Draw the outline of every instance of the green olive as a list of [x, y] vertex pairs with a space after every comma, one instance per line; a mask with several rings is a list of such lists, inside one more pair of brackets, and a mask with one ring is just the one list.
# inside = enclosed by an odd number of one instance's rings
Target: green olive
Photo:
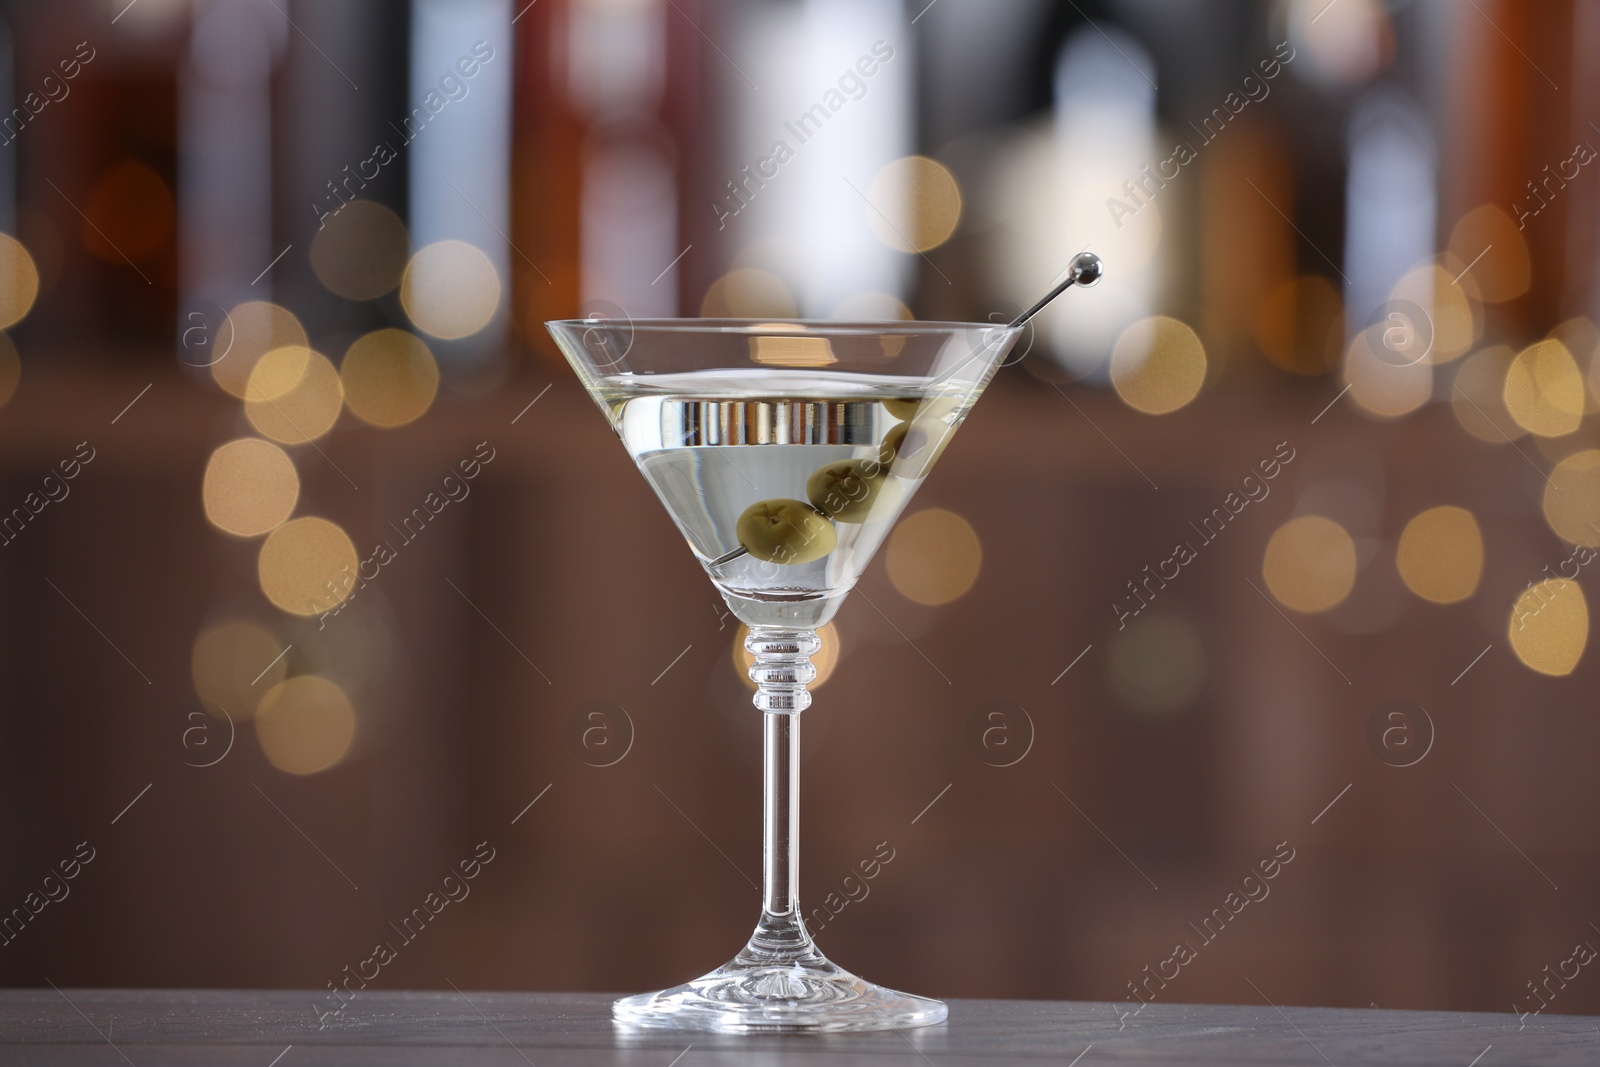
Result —
[[900, 423], [890, 429], [879, 446], [878, 462], [886, 466], [892, 464], [910, 427], [910, 423]]
[[881, 516], [903, 495], [898, 485], [890, 482], [886, 465], [874, 459], [852, 459], [833, 463], [818, 469], [807, 480], [807, 496], [818, 511], [839, 522], [864, 523], [876, 515]]
[[916, 415], [920, 402], [918, 398], [896, 398], [881, 401], [891, 416], [903, 422], [908, 422]]
[[820, 559], [837, 547], [837, 533], [832, 523], [807, 503], [793, 499], [775, 498], [754, 503], [742, 513], [736, 524], [736, 535], [741, 545], [756, 559], [779, 564], [801, 564]]
[[961, 405], [961, 401], [953, 396], [937, 396], [923, 399], [900, 398], [881, 401], [891, 416], [903, 422], [944, 417], [957, 410]]
[[942, 452], [953, 435], [953, 427], [938, 419], [920, 420], [895, 428], [904, 430], [895, 441], [894, 461], [890, 469], [891, 473], [907, 479], [923, 478]]

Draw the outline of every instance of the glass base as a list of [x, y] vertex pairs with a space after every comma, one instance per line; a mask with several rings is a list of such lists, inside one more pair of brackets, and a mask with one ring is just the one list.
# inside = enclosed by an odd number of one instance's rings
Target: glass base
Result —
[[701, 977], [670, 989], [618, 999], [612, 1007], [616, 1024], [631, 1029], [729, 1033], [815, 1033], [901, 1029], [943, 1023], [949, 1011], [943, 1002], [892, 991], [866, 981], [828, 961], [802, 933], [803, 945], [774, 953], [771, 941], [760, 932], [734, 960]]

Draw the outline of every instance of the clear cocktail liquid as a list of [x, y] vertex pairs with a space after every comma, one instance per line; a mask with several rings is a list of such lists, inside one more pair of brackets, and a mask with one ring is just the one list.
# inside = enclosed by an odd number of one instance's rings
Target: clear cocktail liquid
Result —
[[[828, 621], [886, 537], [935, 458], [975, 400], [975, 392], [910, 377], [757, 368], [752, 370], [605, 377], [594, 390], [626, 447], [710, 575], [743, 621], [754, 625], [814, 627]], [[888, 476], [876, 487], [864, 522], [831, 519], [838, 543], [821, 558], [801, 563], [773, 563], [741, 550], [738, 520], [755, 503], [780, 499], [808, 502], [808, 479], [820, 469], [849, 460], [880, 461]]]

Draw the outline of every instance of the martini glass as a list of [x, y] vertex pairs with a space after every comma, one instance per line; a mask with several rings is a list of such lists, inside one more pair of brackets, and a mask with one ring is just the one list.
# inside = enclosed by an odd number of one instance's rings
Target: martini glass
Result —
[[764, 713], [764, 880], [762, 912], [750, 941], [729, 963], [683, 985], [614, 1002], [615, 1021], [634, 1028], [743, 1033], [847, 1031], [913, 1027], [944, 1021], [944, 1003], [875, 986], [829, 961], [811, 940], [798, 899], [799, 714], [810, 705], [818, 629], [832, 618], [1019, 334], [1022, 327], [938, 322], [767, 322], [732, 320], [585, 320], [550, 321], [547, 327], [735, 615], [747, 625], [755, 706]]

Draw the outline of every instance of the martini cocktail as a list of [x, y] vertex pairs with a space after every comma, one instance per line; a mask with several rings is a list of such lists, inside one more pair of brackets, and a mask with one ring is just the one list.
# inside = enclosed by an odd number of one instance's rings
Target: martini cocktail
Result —
[[835, 323], [728, 320], [619, 321], [588, 319], [546, 324], [735, 615], [748, 626], [756, 707], [765, 713], [763, 915], [747, 945], [730, 963], [681, 986], [616, 1001], [614, 1019], [633, 1027], [729, 1032], [866, 1030], [931, 1024], [947, 1017], [944, 1003], [876, 987], [829, 962], [813, 944], [797, 901], [798, 715], [809, 705], [817, 629], [832, 618], [1021, 331], [1020, 327], [928, 322]]

